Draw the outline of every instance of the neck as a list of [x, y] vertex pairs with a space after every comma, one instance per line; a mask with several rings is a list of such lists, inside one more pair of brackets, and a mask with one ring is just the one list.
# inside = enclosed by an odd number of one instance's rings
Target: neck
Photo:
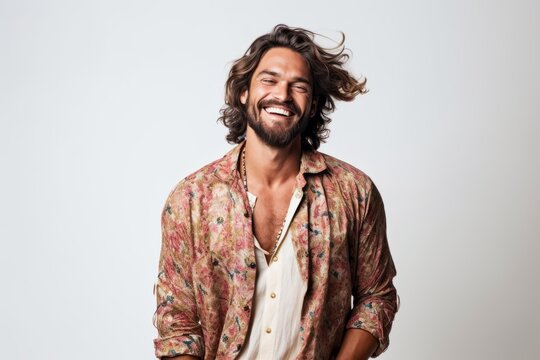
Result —
[[294, 180], [300, 169], [301, 153], [301, 142], [299, 137], [283, 148], [278, 148], [272, 147], [262, 142], [252, 130], [248, 127], [246, 135], [245, 154], [245, 163], [249, 189], [270, 188], [275, 188], [281, 186], [289, 181]]

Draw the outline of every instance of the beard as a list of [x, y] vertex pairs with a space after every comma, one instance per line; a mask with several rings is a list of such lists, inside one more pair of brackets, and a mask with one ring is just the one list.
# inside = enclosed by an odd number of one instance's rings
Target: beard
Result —
[[[309, 122], [309, 116], [303, 114], [290, 128], [283, 128], [282, 126], [278, 126], [271, 128], [266, 126], [260, 115], [264, 108], [272, 105], [281, 106], [290, 109], [295, 115], [300, 113], [299, 107], [292, 103], [283, 103], [271, 100], [265, 101], [262, 100], [256, 104], [248, 105], [247, 114], [247, 120], [248, 124], [254, 131], [259, 138], [266, 144], [271, 147], [278, 148], [283, 148], [291, 144], [293, 140], [305, 130]], [[250, 104], [249, 97], [247, 103]]]

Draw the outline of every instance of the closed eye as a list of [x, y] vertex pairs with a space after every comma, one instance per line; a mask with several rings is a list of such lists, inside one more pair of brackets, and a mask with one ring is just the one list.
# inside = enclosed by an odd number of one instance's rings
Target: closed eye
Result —
[[299, 92], [304, 93], [308, 92], [308, 88], [306, 86], [302, 85], [295, 85], [294, 88], [295, 89]]

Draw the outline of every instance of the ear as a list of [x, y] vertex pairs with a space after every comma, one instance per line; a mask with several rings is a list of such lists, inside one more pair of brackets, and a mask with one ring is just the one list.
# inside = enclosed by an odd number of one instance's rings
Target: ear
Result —
[[247, 101], [248, 95], [248, 89], [246, 89], [241, 93], [240, 98], [240, 100], [243, 105], [245, 105]]

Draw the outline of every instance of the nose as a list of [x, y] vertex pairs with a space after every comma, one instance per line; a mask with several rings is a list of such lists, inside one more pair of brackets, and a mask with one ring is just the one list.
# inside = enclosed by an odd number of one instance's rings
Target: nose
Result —
[[274, 98], [282, 102], [290, 101], [291, 97], [289, 86], [287, 82], [285, 81], [281, 81], [276, 84], [276, 85], [273, 90], [272, 94]]

